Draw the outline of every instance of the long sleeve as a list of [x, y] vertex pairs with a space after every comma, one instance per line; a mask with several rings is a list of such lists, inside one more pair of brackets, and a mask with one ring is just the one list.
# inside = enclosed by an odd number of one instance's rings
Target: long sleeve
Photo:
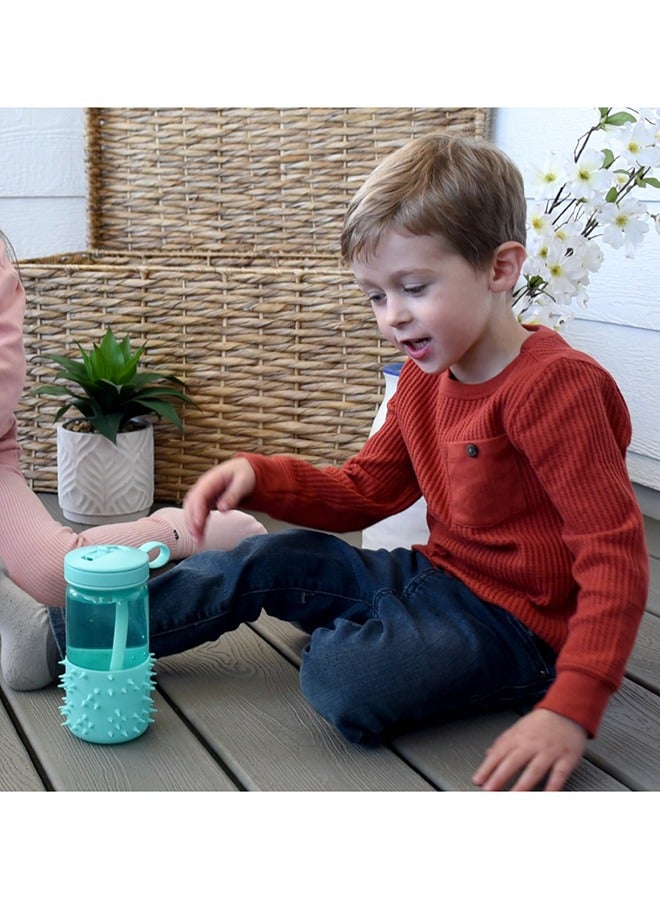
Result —
[[560, 712], [583, 723], [594, 734], [601, 713], [610, 694], [619, 687], [645, 606], [648, 588], [648, 561], [642, 520], [624, 463], [631, 432], [625, 403], [612, 379], [598, 366], [582, 357], [549, 361], [526, 398], [520, 400], [510, 431], [517, 446], [523, 451], [559, 517], [561, 539], [571, 556], [571, 573], [576, 587], [575, 606], [557, 662], [557, 679], [539, 706]]
[[421, 495], [406, 446], [402, 439], [393, 410], [395, 406], [390, 402], [391, 411], [383, 427], [367, 441], [359, 453], [340, 467], [316, 467], [299, 458], [288, 456], [266, 457], [249, 453], [241, 454], [249, 460], [257, 476], [257, 484], [254, 494], [246, 500], [248, 505], [296, 524], [339, 532], [358, 530], [406, 508]]
[[6, 450], [18, 451], [15, 436], [16, 425], [14, 412], [23, 389], [25, 374], [25, 363], [22, 331], [25, 306], [25, 295], [23, 287], [0, 240], [0, 453]]

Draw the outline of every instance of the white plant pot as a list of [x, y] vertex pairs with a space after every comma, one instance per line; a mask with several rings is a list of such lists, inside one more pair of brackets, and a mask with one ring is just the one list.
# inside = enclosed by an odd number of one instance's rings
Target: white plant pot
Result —
[[154, 457], [153, 426], [144, 422], [144, 427], [134, 431], [118, 434], [116, 445], [102, 435], [72, 431], [63, 425], [57, 426], [58, 500], [64, 516], [70, 521], [92, 525], [135, 520], [149, 513], [154, 497]]

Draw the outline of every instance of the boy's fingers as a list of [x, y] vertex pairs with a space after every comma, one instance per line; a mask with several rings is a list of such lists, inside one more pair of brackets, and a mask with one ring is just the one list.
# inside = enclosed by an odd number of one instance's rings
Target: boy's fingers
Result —
[[224, 512], [236, 508], [241, 498], [240, 493], [232, 482], [230, 481], [222, 492], [215, 498], [215, 508]]
[[512, 789], [513, 792], [530, 791], [539, 786], [548, 773], [549, 765], [540, 757], [534, 757], [528, 763], [520, 775]]
[[505, 756], [482, 783], [482, 788], [487, 791], [498, 791], [503, 789], [515, 776], [520, 770], [524, 762], [519, 761], [514, 757]]
[[497, 751], [497, 747], [494, 745], [487, 749], [485, 759], [475, 773], [473, 777], [473, 782], [480, 786], [484, 786], [486, 782], [492, 779], [499, 766], [501, 765], [503, 758], [503, 754]]
[[185, 497], [183, 505], [184, 512], [190, 529], [195, 539], [200, 540], [203, 536], [205, 525], [210, 509], [205, 499], [196, 493], [191, 493]]

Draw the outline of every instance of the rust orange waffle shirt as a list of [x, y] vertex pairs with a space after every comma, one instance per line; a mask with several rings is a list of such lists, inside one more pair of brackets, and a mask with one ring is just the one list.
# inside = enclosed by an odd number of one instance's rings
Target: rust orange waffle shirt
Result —
[[295, 457], [246, 455], [256, 471], [257, 484], [248, 504], [292, 523], [340, 532], [360, 529], [407, 507], [423, 493], [428, 507], [429, 541], [419, 548], [431, 562], [458, 577], [481, 599], [506, 608], [558, 652], [556, 680], [538, 706], [566, 715], [595, 734], [609, 696], [619, 687], [647, 599], [649, 575], [643, 521], [627, 472], [625, 457], [632, 430], [626, 404], [611, 376], [590, 357], [571, 348], [561, 336], [543, 326], [533, 328], [518, 357], [494, 378], [482, 384], [461, 384], [447, 372], [428, 376], [410, 361], [405, 364], [384, 425], [342, 468], [315, 467]]

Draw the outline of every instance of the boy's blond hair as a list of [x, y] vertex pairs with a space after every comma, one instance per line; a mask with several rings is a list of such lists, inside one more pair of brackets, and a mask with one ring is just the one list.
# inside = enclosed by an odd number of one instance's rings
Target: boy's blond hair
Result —
[[526, 239], [526, 205], [523, 180], [519, 170], [503, 152], [487, 141], [440, 134], [414, 139], [382, 160], [360, 188], [348, 208], [341, 239], [341, 252], [345, 261], [368, 257], [375, 249], [384, 231], [390, 228], [415, 234], [437, 234], [443, 236], [476, 270], [487, 266], [494, 250], [505, 241], [516, 241], [524, 246]]

